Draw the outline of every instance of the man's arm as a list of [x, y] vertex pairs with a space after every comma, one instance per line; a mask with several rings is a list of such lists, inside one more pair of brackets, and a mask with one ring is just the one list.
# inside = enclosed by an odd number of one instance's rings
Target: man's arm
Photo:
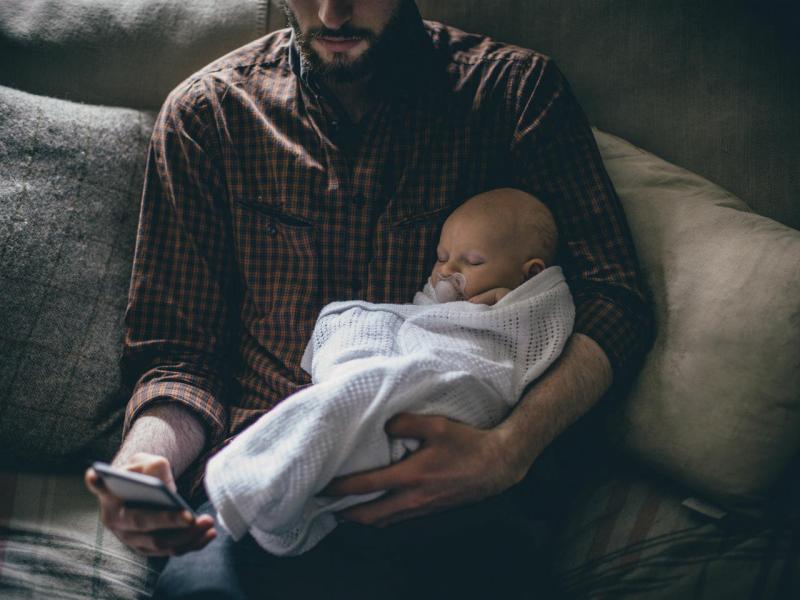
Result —
[[[130, 429], [120, 450], [113, 461], [113, 465], [119, 468], [156, 477], [163, 481], [175, 492], [175, 480], [198, 456], [207, 441], [203, 424], [191, 411], [174, 404], [153, 406], [139, 416]], [[91, 467], [85, 474], [86, 486], [99, 498], [101, 522], [125, 544], [144, 555], [156, 556], [175, 555], [202, 548], [216, 536], [213, 518], [207, 515], [196, 518], [185, 512], [130, 508], [123, 505], [122, 501], [107, 490]]]
[[121, 447], [113, 461], [113, 465], [121, 468], [136, 463], [135, 456], [140, 453], [147, 453], [164, 457], [171, 467], [171, 475], [176, 479], [199, 456], [206, 442], [206, 434], [202, 422], [190, 411], [178, 405], [165, 404], [154, 406], [141, 415], [132, 425]]
[[509, 97], [517, 99], [507, 110], [516, 118], [511, 137], [511, 163], [517, 186], [546, 203], [555, 216], [559, 239], [559, 262], [567, 279], [576, 307], [574, 332], [586, 335], [600, 346], [611, 364], [615, 383], [623, 384], [636, 373], [653, 339], [653, 313], [640, 270], [632, 237], [622, 205], [605, 168], [587, 119], [563, 76], [552, 60], [538, 57], [511, 78]]
[[202, 80], [185, 84], [174, 91], [164, 104], [154, 127], [148, 155], [125, 324], [122, 364], [126, 381], [134, 388], [125, 413], [124, 438], [140, 416], [154, 406], [171, 403], [188, 409], [203, 422], [211, 446], [224, 440], [227, 422], [225, 399], [226, 360], [237, 329], [236, 301], [237, 287], [227, 188], [221, 152], [213, 130], [214, 121], [208, 98], [213, 94]]
[[612, 383], [612, 372], [611, 365], [605, 353], [595, 341], [583, 334], [578, 333], [571, 336], [562, 354], [553, 365], [524, 395], [510, 416], [495, 429], [505, 440], [502, 445], [517, 464], [511, 465], [512, 472], [523, 476], [542, 451], [574, 422], [596, 404]]
[[[227, 417], [225, 402], [225, 357], [236, 330], [236, 317], [230, 316], [235, 304], [235, 276], [224, 170], [213, 130], [213, 118], [203, 81], [191, 81], [177, 88], [166, 101], [155, 124], [149, 149], [128, 303], [122, 365], [125, 378], [133, 388], [125, 416], [123, 445], [113, 462], [115, 466], [159, 477], [174, 490], [174, 477], [182, 473], [200, 454], [205, 446], [219, 443], [225, 436]], [[204, 546], [214, 536], [211, 517], [181, 521], [180, 512], [131, 510], [104, 488], [91, 468], [86, 474], [86, 485], [99, 497], [102, 521], [127, 545], [149, 556], [179, 553]], [[181, 525], [182, 531], [168, 531]]]

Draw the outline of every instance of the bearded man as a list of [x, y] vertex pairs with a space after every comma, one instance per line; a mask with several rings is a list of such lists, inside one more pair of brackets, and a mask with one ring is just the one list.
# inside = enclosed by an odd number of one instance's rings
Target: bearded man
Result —
[[284, 0], [281, 4], [291, 25], [226, 55], [187, 79], [167, 98], [156, 124], [150, 147], [126, 321], [124, 367], [133, 389], [126, 417], [124, 441], [113, 465], [158, 477], [174, 489], [176, 480], [201, 505], [203, 466], [214, 452], [271, 408], [310, 382], [299, 363], [320, 308], [333, 300], [407, 303], [429, 272], [441, 223], [460, 203], [485, 189], [517, 187], [544, 201], [554, 215], [560, 232], [560, 258], [576, 303], [575, 330], [559, 360], [525, 392], [508, 419], [483, 431], [442, 417], [399, 414], [386, 424], [388, 436], [420, 439], [420, 449], [395, 465], [336, 479], [321, 493], [331, 496], [387, 491], [383, 496], [340, 513], [342, 524], [314, 550], [293, 559], [266, 554], [250, 537], [236, 543], [216, 523], [212, 506], [202, 503], [198, 516], [126, 506], [87, 471], [86, 484], [99, 498], [102, 522], [128, 546], [148, 556], [170, 556], [156, 588], [158, 598], [482, 597], [523, 591], [526, 596], [547, 595], [544, 557], [563, 496], [551, 443], [594, 405], [612, 383], [622, 385], [635, 373], [652, 339], [652, 320], [626, 221], [582, 111], [552, 60], [540, 54], [422, 19], [412, 0]]

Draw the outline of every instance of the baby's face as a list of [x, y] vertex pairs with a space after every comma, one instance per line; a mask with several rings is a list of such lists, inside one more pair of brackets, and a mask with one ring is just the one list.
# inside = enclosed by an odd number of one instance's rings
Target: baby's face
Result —
[[473, 214], [463, 215], [456, 212], [449, 217], [443, 226], [437, 248], [437, 259], [431, 274], [431, 280], [434, 287], [440, 278], [459, 273], [466, 279], [463, 294], [466, 299], [494, 288], [515, 288], [526, 280], [526, 259], [523, 248], [507, 235], [504, 235], [506, 229], [487, 215], [480, 218]]

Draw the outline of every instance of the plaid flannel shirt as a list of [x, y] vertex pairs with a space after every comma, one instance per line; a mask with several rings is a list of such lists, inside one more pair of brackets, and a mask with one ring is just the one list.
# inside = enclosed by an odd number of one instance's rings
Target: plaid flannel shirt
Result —
[[652, 341], [652, 312], [644, 294], [628, 226], [585, 117], [553, 60], [534, 52], [421, 19], [416, 11], [403, 21], [408, 38], [373, 82], [374, 106], [355, 126], [332, 96], [301, 67], [290, 29], [275, 32], [223, 57], [186, 80], [167, 98], [158, 118], [150, 145], [126, 321], [123, 367], [133, 388], [124, 430], [148, 407], [161, 402], [180, 403], [195, 413], [207, 427], [209, 444], [206, 454], [187, 475], [194, 491], [201, 481], [205, 458], [276, 404], [310, 382], [299, 362], [321, 306], [332, 301], [357, 298], [372, 302], [407, 303], [426, 280], [433, 263], [440, 225], [452, 210], [475, 193], [504, 186], [525, 189], [545, 202], [555, 215], [560, 235], [559, 258], [576, 301], [576, 330], [594, 339], [607, 354], [617, 379], [634, 372]]

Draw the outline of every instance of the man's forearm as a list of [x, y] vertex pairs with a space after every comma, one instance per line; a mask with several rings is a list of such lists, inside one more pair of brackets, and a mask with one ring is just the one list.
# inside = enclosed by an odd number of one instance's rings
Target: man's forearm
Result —
[[596, 403], [612, 382], [612, 370], [606, 354], [594, 340], [582, 334], [573, 334], [569, 340], [562, 354], [546, 373], [526, 392], [509, 417], [497, 428], [504, 436], [516, 469], [522, 478], [542, 451], [556, 438]]
[[206, 434], [203, 424], [190, 410], [174, 404], [157, 405], [143, 413], [134, 422], [113, 462], [114, 466], [121, 466], [129, 462], [132, 455], [142, 452], [163, 456], [169, 461], [176, 478], [198, 457], [206, 442]]

